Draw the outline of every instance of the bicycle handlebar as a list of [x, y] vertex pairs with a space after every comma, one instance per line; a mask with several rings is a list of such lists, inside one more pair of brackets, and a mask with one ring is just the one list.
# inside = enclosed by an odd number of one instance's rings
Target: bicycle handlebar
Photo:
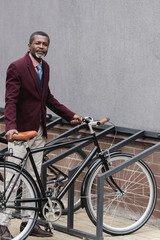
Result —
[[83, 122], [84, 122], [91, 125], [102, 125], [107, 122], [111, 120], [107, 117], [108, 118], [104, 118], [98, 121], [95, 120], [91, 117], [85, 117], [83, 118]]
[[87, 123], [91, 133], [92, 135], [94, 132], [93, 127], [91, 126], [95, 126], [102, 125], [110, 120], [109, 118], [105, 118], [98, 121], [96, 121], [91, 117], [85, 117], [84, 119], [83, 117], [83, 122]]
[[[29, 139], [34, 137], [37, 136], [37, 132], [33, 130], [32, 131], [20, 132], [17, 133], [19, 134], [13, 134], [12, 139], [15, 140], [24, 141], [28, 141]], [[92, 126], [96, 125], [99, 126], [97, 125], [102, 125], [110, 120], [109, 118], [105, 118], [98, 121], [95, 121], [93, 118], [89, 117], [84, 117], [83, 120], [83, 122], [87, 123], [92, 133], [93, 131]]]

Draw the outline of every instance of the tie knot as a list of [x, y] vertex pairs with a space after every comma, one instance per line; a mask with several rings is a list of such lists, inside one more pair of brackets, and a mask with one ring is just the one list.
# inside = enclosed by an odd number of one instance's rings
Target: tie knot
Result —
[[38, 70], [42, 70], [42, 64], [38, 64], [37, 67]]

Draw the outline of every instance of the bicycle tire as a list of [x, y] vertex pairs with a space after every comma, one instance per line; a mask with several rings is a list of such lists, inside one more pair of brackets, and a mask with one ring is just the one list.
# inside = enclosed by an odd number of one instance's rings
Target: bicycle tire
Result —
[[[153, 174], [151, 170], [146, 163], [142, 160], [137, 162], [113, 175], [113, 179], [123, 192], [121, 192], [117, 189], [114, 191], [105, 179], [104, 184], [103, 209], [103, 231], [112, 235], [124, 235], [129, 234], [137, 230], [143, 226], [149, 219], [154, 209], [156, 203], [157, 191], [156, 182]], [[96, 225], [97, 221], [97, 178], [99, 174], [103, 172], [103, 165], [101, 161], [99, 161], [88, 178], [86, 182], [85, 203], [86, 212], [93, 223]], [[120, 153], [118, 155], [112, 156], [108, 158], [109, 164], [110, 169], [120, 164], [121, 163], [130, 159], [134, 156], [130, 154]]]
[[[21, 170], [18, 165], [9, 162], [3, 163], [0, 162], [0, 172], [1, 176], [0, 183], [0, 219], [4, 221], [5, 220], [9, 225], [9, 230], [14, 240], [20, 240], [26, 239], [32, 229], [33, 228], [38, 216], [37, 206], [39, 205], [34, 200], [34, 199], [38, 197], [37, 188], [31, 176], [24, 170], [22, 171]], [[12, 188], [15, 181], [16, 177], [21, 171], [21, 173], [17, 183], [7, 201], [7, 199], [10, 189]], [[24, 226], [22, 231], [20, 231], [20, 227], [22, 222], [26, 221], [26, 226]], [[6, 189], [5, 194], [6, 203], [3, 208], [4, 193], [4, 189]], [[5, 184], [4, 177], [10, 179]], [[28, 203], [23, 201], [30, 199]], [[27, 195], [25, 198], [24, 195], [27, 191]], [[33, 203], [31, 200], [33, 199]], [[8, 223], [8, 219], [10, 219], [9, 221]]]
[[[87, 156], [85, 152], [81, 149], [80, 149], [75, 152], [71, 154], [54, 164], [53, 166], [57, 168], [68, 176], [68, 172], [82, 162], [86, 157]], [[81, 206], [81, 196], [80, 198], [81, 190], [81, 184], [80, 184], [83, 180], [86, 170], [84, 170], [76, 180], [74, 186], [74, 211], [77, 211]], [[74, 145], [68, 145], [70, 146], [62, 147], [57, 147], [52, 150], [49, 150], [45, 151], [43, 161], [46, 161], [53, 158], [66, 151], [70, 149]], [[52, 165], [48, 167], [47, 172], [47, 186], [53, 188], [54, 188], [55, 196], [57, 196], [57, 192], [55, 191], [56, 189], [54, 181], [57, 178], [54, 174], [52, 169]], [[62, 214], [64, 215], [68, 213], [68, 193], [66, 193], [61, 200], [63, 204], [64, 209], [63, 207]], [[49, 179], [54, 179], [52, 184], [52, 180]], [[66, 182], [68, 179], [67, 177]], [[63, 182], [62, 185], [63, 187]]]

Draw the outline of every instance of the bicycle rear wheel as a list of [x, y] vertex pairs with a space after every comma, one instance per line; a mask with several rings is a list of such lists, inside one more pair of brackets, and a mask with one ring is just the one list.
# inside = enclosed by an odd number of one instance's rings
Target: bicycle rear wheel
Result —
[[[131, 233], [137, 230], [145, 224], [150, 217], [153, 211], [155, 206], [157, 193], [156, 182], [153, 174], [150, 169], [145, 162], [141, 160], [122, 170], [113, 175], [112, 175], [114, 182], [118, 185], [119, 189], [114, 185], [112, 180], [109, 178], [104, 181], [103, 214], [103, 230], [108, 233], [114, 235], [123, 235]], [[102, 163], [100, 160], [99, 163], [92, 172], [92, 173], [88, 179], [86, 187], [86, 192], [85, 207], [89, 217], [95, 225], [97, 221], [97, 179], [98, 175], [104, 172], [104, 168]], [[132, 155], [122, 153], [112, 157], [108, 161], [109, 167], [110, 169], [133, 157]]]
[[[20, 176], [15, 186], [14, 185], [17, 177], [20, 172], [19, 166], [8, 162], [4, 163], [0, 163], [0, 220], [1, 225], [8, 225], [9, 230], [14, 240], [25, 239], [28, 235], [32, 229], [35, 223], [38, 216], [38, 211], [37, 204], [34, 200], [37, 196], [37, 190], [34, 182], [28, 173], [24, 170], [22, 171]], [[21, 225], [24, 221], [26, 226], [22, 229]], [[19, 230], [21, 226], [21, 231]], [[13, 187], [13, 191], [11, 190]]]
[[[86, 157], [86, 155], [84, 151], [80, 149], [75, 152], [71, 154], [70, 154], [61, 160], [49, 166], [47, 170], [47, 187], [52, 189], [53, 187], [55, 196], [57, 196], [58, 193], [68, 180], [68, 175], [70, 170], [77, 166], [79, 164], [83, 162]], [[84, 168], [84, 170], [76, 180], [74, 186], [74, 211], [78, 210], [81, 206], [81, 202], [80, 198], [81, 192], [81, 184], [83, 180], [86, 171]], [[52, 159], [65, 152], [70, 149], [74, 145], [68, 145], [70, 146], [62, 147], [57, 147], [52, 150], [49, 150], [44, 153], [44, 161], [47, 161]], [[63, 214], [67, 214], [68, 210], [68, 191], [63, 197], [61, 200], [63, 204], [64, 208], [63, 210]]]

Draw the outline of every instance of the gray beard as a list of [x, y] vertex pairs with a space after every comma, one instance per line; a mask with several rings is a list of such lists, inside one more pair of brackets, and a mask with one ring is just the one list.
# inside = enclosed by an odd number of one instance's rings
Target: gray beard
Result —
[[45, 54], [41, 55], [40, 55], [37, 53], [35, 53], [35, 56], [39, 59], [41, 59], [46, 56]]

